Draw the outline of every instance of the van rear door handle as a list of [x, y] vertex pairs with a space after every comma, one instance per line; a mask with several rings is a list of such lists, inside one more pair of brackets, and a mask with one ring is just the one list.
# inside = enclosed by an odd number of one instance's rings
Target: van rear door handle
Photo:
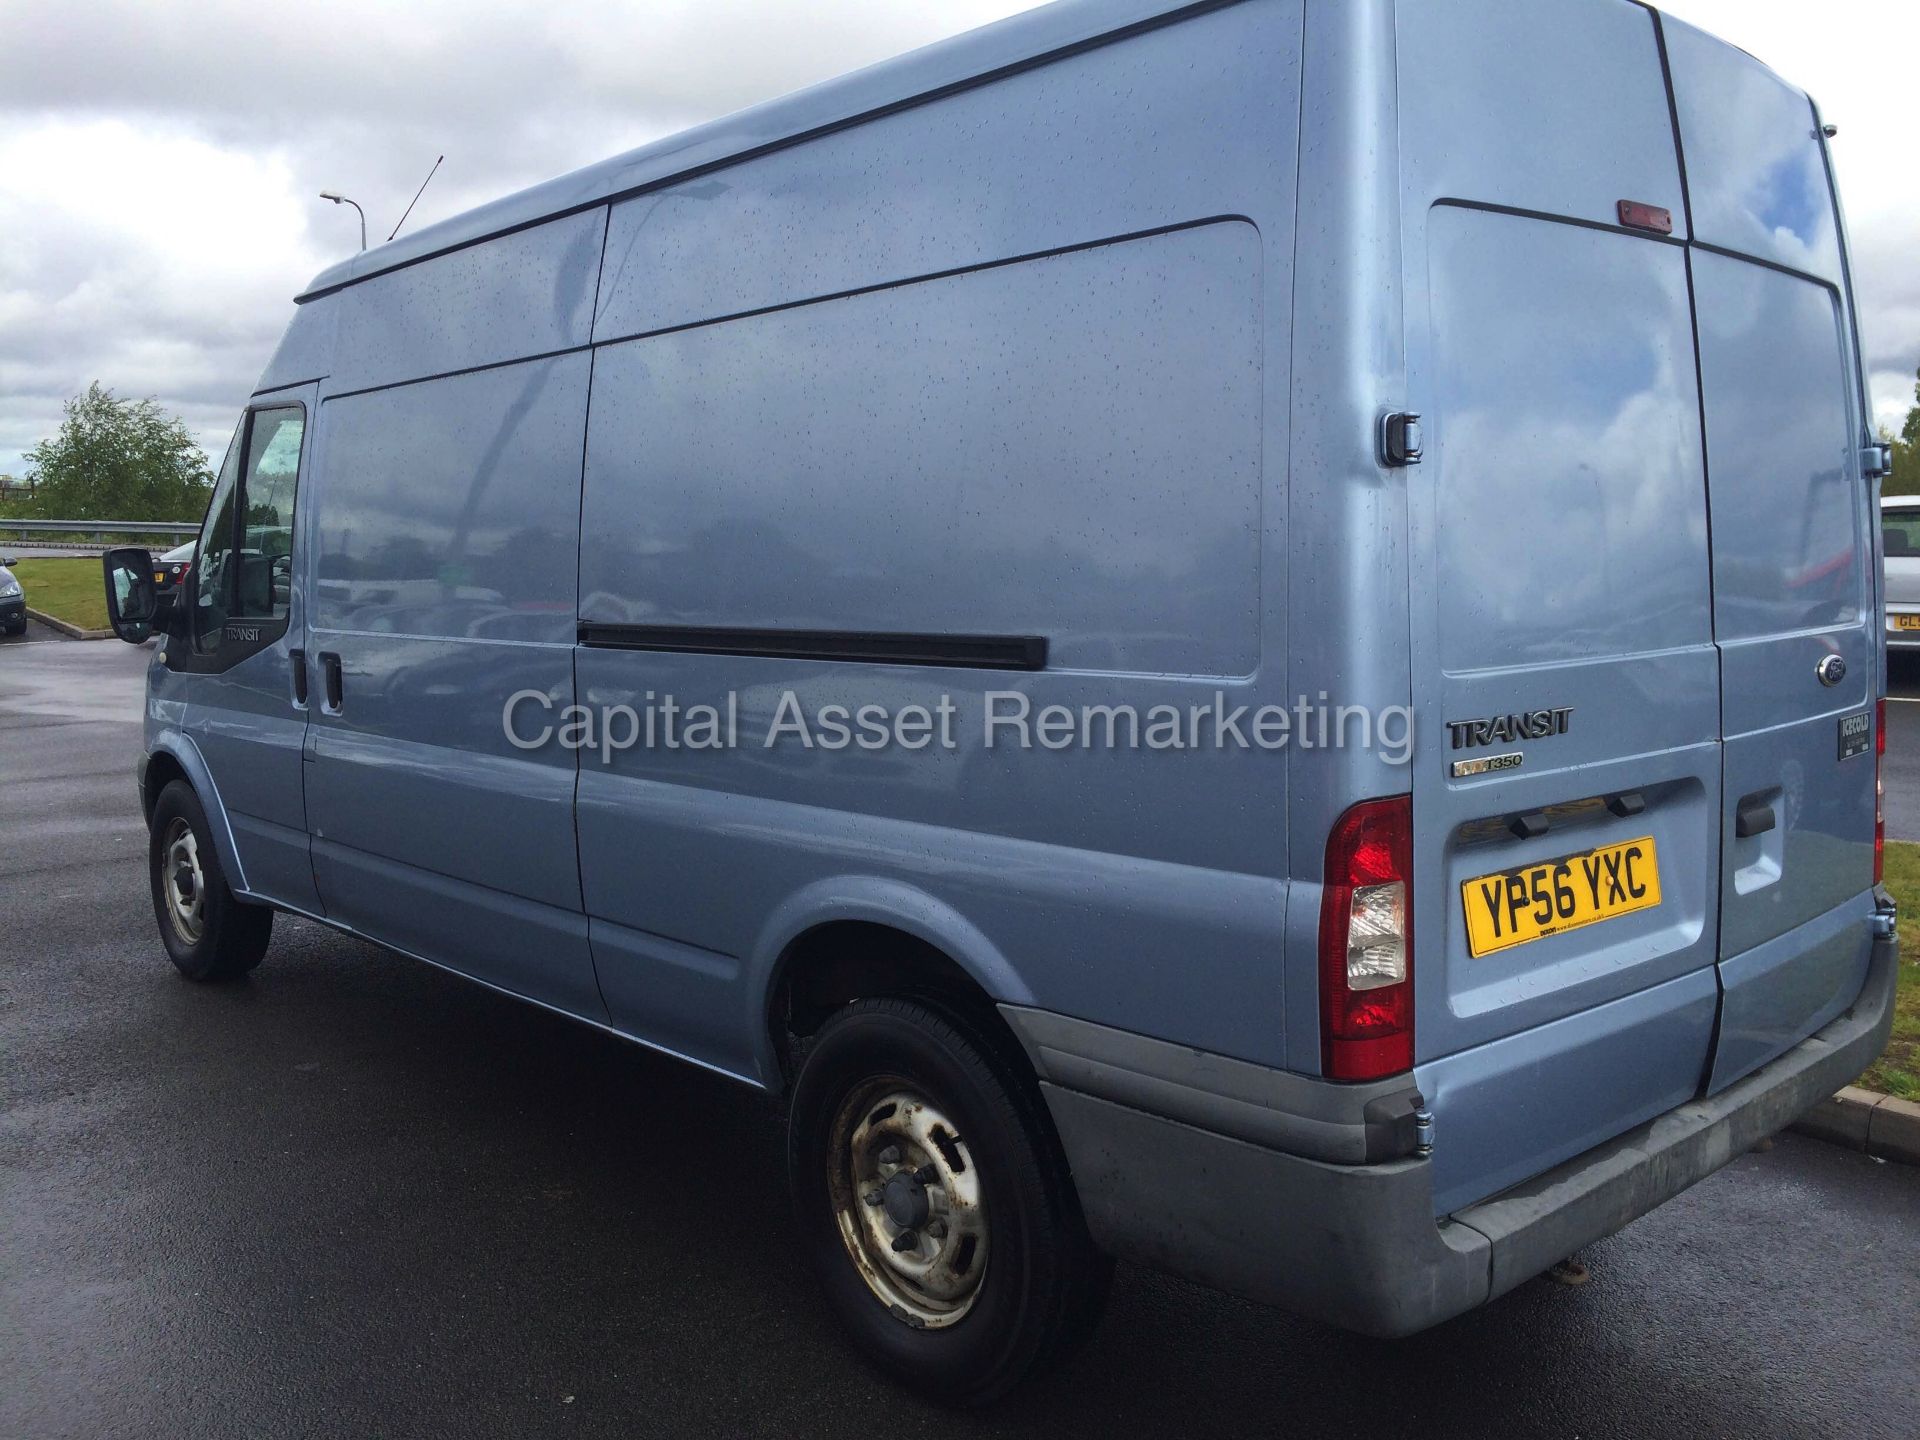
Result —
[[306, 653], [301, 648], [288, 651], [290, 660], [293, 701], [297, 708], [306, 708], [309, 700], [309, 680]]
[[1774, 809], [1770, 802], [1757, 796], [1751, 796], [1741, 801], [1737, 807], [1736, 814], [1735, 833], [1737, 838], [1751, 838], [1775, 829], [1777, 821]]
[[342, 670], [340, 655], [332, 652], [323, 652], [319, 657], [324, 677], [324, 707], [328, 713], [339, 714], [343, 704]]

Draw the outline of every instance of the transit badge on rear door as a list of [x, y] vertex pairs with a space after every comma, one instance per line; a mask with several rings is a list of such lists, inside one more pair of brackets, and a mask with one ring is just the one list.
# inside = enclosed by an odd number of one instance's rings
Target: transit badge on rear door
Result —
[[[1477, 748], [1496, 743], [1508, 743], [1521, 739], [1540, 739], [1568, 733], [1573, 707], [1535, 709], [1479, 719], [1446, 722], [1452, 749]], [[1499, 755], [1454, 761], [1449, 770], [1453, 778], [1464, 778], [1520, 768], [1524, 764], [1525, 752], [1515, 751]]]

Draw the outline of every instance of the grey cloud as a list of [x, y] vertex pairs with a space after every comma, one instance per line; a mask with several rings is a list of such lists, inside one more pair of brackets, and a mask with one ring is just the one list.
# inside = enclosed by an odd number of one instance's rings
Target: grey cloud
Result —
[[1856, 226], [1853, 238], [1854, 268], [1860, 303], [1860, 327], [1864, 358], [1882, 420], [1914, 403], [1915, 365], [1920, 362], [1920, 266], [1915, 263], [1920, 233], [1906, 232], [1902, 226], [1863, 230]]
[[902, 6], [877, 0], [847, 0], [830, 7], [769, 5], [757, 0], [712, 0], [696, 5], [540, 7], [517, 3], [416, 0], [404, 7], [354, 0], [315, 10], [227, 0], [205, 0], [191, 7], [157, 6], [142, 0], [99, 0], [87, 5], [31, 0], [13, 7], [10, 41], [0, 66], [7, 107], [35, 110], [93, 105], [231, 115], [303, 126], [318, 117], [467, 118], [544, 108], [561, 95], [661, 109], [727, 107], [900, 50], [1004, 8], [986, 5]]

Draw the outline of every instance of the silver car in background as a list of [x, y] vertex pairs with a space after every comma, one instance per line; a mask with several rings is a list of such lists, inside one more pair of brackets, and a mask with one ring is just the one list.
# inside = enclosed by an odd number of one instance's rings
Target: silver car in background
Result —
[[10, 557], [0, 557], [0, 634], [24, 634], [27, 620], [23, 589], [17, 578], [8, 567], [18, 562]]
[[1920, 651], [1920, 496], [1887, 496], [1881, 500], [1885, 566], [1885, 638], [1889, 651]]

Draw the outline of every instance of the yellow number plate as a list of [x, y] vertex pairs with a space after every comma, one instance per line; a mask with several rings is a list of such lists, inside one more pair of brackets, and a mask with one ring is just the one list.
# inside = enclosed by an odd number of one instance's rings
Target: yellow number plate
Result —
[[1895, 629], [1906, 631], [1913, 631], [1920, 630], [1920, 614], [1896, 614], [1891, 617]]
[[1477, 957], [1661, 904], [1661, 895], [1656, 848], [1652, 837], [1641, 838], [1469, 880], [1461, 886], [1470, 955]]

